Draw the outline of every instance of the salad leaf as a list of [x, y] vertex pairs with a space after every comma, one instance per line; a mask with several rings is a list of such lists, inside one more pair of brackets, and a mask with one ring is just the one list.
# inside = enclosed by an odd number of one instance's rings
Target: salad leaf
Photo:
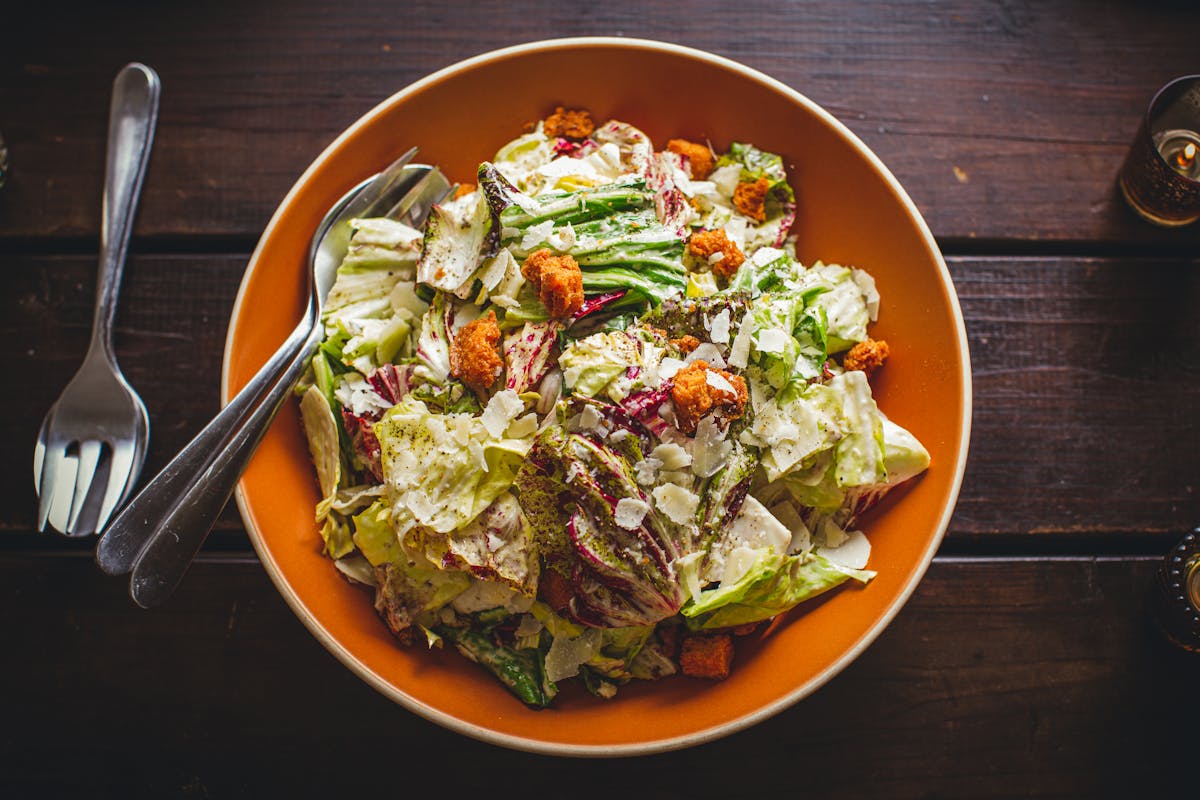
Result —
[[503, 228], [506, 242], [513, 238], [509, 230], [520, 231], [549, 221], [557, 225], [575, 224], [608, 216], [616, 212], [647, 207], [653, 203], [653, 194], [646, 189], [644, 178], [630, 176], [618, 182], [569, 192], [551, 192], [532, 197], [521, 192], [500, 173], [492, 164], [485, 162], [478, 169], [478, 181], [487, 203]]
[[515, 496], [506, 491], [466, 526], [447, 534], [424, 531], [427, 558], [443, 567], [467, 571], [479, 579], [498, 582], [531, 597], [537, 592], [538, 560], [531, 529]]
[[464, 656], [492, 672], [506, 688], [530, 707], [541, 708], [547, 707], [557, 693], [557, 687], [546, 675], [542, 655], [538, 650], [510, 648], [472, 630], [443, 625], [435, 628], [435, 632], [455, 645]]
[[851, 578], [865, 584], [875, 576], [873, 572], [842, 567], [818, 555], [806, 559], [802, 556], [783, 556], [762, 550], [762, 555], [742, 577], [731, 585], [705, 590], [681, 609], [689, 628], [696, 630], [725, 628], [768, 619], [789, 610], [802, 602], [837, 586]]
[[401, 563], [406, 557], [395, 532], [390, 523], [391, 511], [386, 500], [381, 498], [353, 518], [354, 524], [353, 542], [372, 566], [377, 567], [387, 563]]
[[554, 320], [544, 322], [526, 322], [520, 332], [515, 332], [506, 338], [503, 349], [505, 364], [506, 388], [520, 393], [536, 385], [549, 369], [551, 353], [562, 325]]
[[431, 627], [435, 624], [437, 612], [470, 587], [472, 579], [466, 573], [439, 569], [423, 559], [407, 555], [403, 558], [382, 563], [376, 567], [376, 590], [375, 607], [384, 616], [393, 632], [399, 635], [414, 625]]
[[740, 181], [755, 181], [764, 177], [770, 182], [768, 191], [770, 195], [779, 201], [795, 202], [794, 192], [787, 181], [787, 176], [782, 156], [762, 150], [750, 144], [736, 142], [731, 144], [729, 152], [718, 159], [717, 168], [736, 164], [741, 166]]
[[578, 396], [593, 397], [600, 394], [614, 381], [630, 369], [641, 365], [641, 348], [638, 339], [623, 331], [603, 331], [572, 341], [559, 355], [559, 364], [563, 371], [563, 381], [566, 388]]
[[399, 533], [404, 534], [418, 524], [446, 534], [467, 525], [508, 488], [530, 447], [530, 439], [510, 439], [490, 433], [481, 418], [463, 414], [432, 414], [425, 404], [410, 394], [386, 413], [374, 429], [382, 449], [382, 465], [393, 524]]
[[867, 327], [872, 318], [868, 303], [873, 284], [868, 291], [861, 282], [855, 280], [854, 271], [846, 267], [818, 263], [812, 267], [799, 273], [798, 282], [802, 289], [818, 290], [811, 300], [823, 310], [826, 322], [828, 353], [837, 353], [850, 348], [853, 344], [867, 339]]
[[423, 252], [417, 267], [417, 280], [423, 284], [466, 298], [472, 287], [471, 280], [484, 260], [494, 255], [498, 247], [499, 237], [490, 207], [479, 194], [472, 197], [468, 209], [434, 206], [425, 227]]
[[306, 391], [301, 400], [302, 423], [306, 433], [310, 451], [316, 470], [322, 498], [316, 508], [316, 522], [321, 525], [320, 531], [325, 544], [325, 551], [332, 558], [340, 558], [349, 554], [354, 548], [350, 528], [344, 517], [332, 509], [342, 477], [342, 469], [338, 425], [328, 401], [318, 386], [314, 384]]
[[[545, 554], [551, 565], [570, 577], [577, 590], [569, 605], [572, 618], [599, 628], [650, 624], [674, 614], [683, 600], [672, 566], [681, 545], [639, 489], [628, 461], [618, 453], [579, 434], [569, 434], [552, 426], [540, 435], [517, 476], [516, 485], [538, 540], [548, 544]], [[629, 519], [623, 512], [623, 503], [635, 503], [641, 508], [640, 519]]]

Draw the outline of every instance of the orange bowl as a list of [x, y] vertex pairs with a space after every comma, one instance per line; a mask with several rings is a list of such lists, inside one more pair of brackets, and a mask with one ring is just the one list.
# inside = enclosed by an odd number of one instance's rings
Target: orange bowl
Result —
[[551, 710], [530, 711], [482, 670], [454, 653], [399, 646], [373, 611], [369, 593], [346, 582], [323, 554], [313, 515], [318, 490], [294, 402], [284, 407], [238, 486], [238, 503], [254, 546], [276, 586], [307, 628], [346, 665], [390, 699], [447, 728], [507, 747], [566, 755], [625, 755], [674, 749], [717, 738], [761, 721], [815, 691], [858, 656], [895, 616], [924, 573], [946, 529], [959, 491], [968, 446], [971, 402], [969, 361], [963, 320], [948, 272], [929, 230], [905, 191], [875, 155], [843, 125], [800, 93], [760, 73], [726, 59], [673, 45], [628, 39], [590, 38], [539, 42], [484, 54], [435, 73], [390, 97], [342, 133], [303, 174], [274, 214], [249, 264], [231, 317], [221, 392], [226, 401], [250, 379], [301, 318], [306, 289], [306, 255], [312, 233], [328, 208], [348, 189], [379, 170], [411, 146], [419, 146], [421, 160], [440, 165], [452, 179], [471, 182], [478, 163], [557, 105], [588, 108], [596, 120], [619, 119], [637, 125], [661, 146], [670, 137], [710, 140], [719, 151], [736, 139], [782, 154], [798, 197], [797, 253], [806, 264], [819, 259], [866, 268], [875, 278], [883, 300], [873, 336], [889, 341], [892, 357], [872, 381], [880, 408], [919, 437], [933, 457], [929, 472], [896, 491], [861, 521], [873, 544], [871, 566], [879, 576], [864, 588], [845, 587], [789, 613], [763, 634], [740, 641], [732, 676], [719, 684], [680, 677], [628, 685], [611, 701], [601, 701], [572, 686], [562, 691]]

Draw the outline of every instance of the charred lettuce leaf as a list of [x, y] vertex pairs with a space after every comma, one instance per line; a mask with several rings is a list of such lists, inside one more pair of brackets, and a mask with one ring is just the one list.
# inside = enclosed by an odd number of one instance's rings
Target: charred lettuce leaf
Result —
[[[551, 567], [568, 577], [575, 589], [569, 608], [570, 617], [588, 626], [608, 628], [648, 625], [675, 614], [684, 600], [672, 565], [682, 552], [675, 530], [650, 506], [637, 484], [627, 458], [583, 435], [552, 426], [537, 439], [515, 480], [522, 504], [539, 540], [547, 543], [545, 555]], [[643, 512], [638, 520], [624, 513], [629, 504], [639, 504]]]

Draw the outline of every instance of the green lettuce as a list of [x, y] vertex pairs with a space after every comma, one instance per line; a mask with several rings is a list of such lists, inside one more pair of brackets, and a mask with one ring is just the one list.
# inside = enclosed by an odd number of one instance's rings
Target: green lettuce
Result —
[[485, 418], [463, 414], [432, 414], [425, 404], [409, 395], [389, 410], [375, 427], [375, 434], [381, 446], [381, 460], [394, 527], [401, 535], [420, 524], [442, 534], [461, 528], [473, 520], [510, 486], [531, 444], [531, 439], [508, 439], [500, 432], [489, 431]]
[[321, 525], [320, 531], [325, 544], [326, 553], [331, 557], [337, 559], [349, 554], [354, 548], [349, 524], [342, 515], [332, 509], [342, 477], [342, 467], [338, 425], [328, 400], [320, 388], [314, 384], [302, 396], [300, 405], [303, 426], [305, 430], [311, 456], [315, 466], [322, 499], [316, 505], [316, 522]]
[[855, 278], [855, 270], [835, 264], [826, 265], [819, 262], [812, 267], [799, 273], [797, 281], [803, 289], [814, 290], [813, 302], [822, 309], [826, 320], [827, 349], [830, 354], [841, 352], [868, 338], [867, 328], [873, 317], [869, 305], [870, 293]]
[[559, 364], [563, 372], [564, 386], [577, 396], [595, 397], [614, 381], [625, 374], [629, 367], [641, 365], [641, 350], [638, 340], [622, 331], [601, 331], [581, 339], [574, 340], [564, 349], [559, 357]]
[[852, 578], [865, 584], [875, 576], [873, 572], [842, 567], [820, 556], [782, 556], [763, 549], [761, 556], [740, 579], [730, 585], [704, 590], [680, 609], [690, 629], [697, 630], [724, 628], [769, 619]]

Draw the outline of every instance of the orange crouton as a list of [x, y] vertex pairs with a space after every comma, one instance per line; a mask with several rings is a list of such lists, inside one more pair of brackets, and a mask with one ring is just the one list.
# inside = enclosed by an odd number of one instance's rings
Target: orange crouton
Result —
[[566, 609], [574, 593], [571, 585], [567, 578], [553, 568], [546, 568], [539, 575], [539, 595], [549, 606], [557, 612], [561, 612]]
[[670, 344], [677, 348], [681, 353], [686, 354], [690, 353], [700, 345], [700, 341], [697, 337], [690, 335], [684, 335], [682, 337], [670, 340]]
[[[706, 260], [717, 277], [728, 280], [734, 276], [745, 260], [745, 256], [735, 243], [729, 240], [723, 228], [693, 233], [688, 242], [688, 250], [692, 255]], [[713, 258], [719, 253], [720, 258]]]
[[888, 358], [890, 351], [886, 341], [868, 339], [854, 345], [845, 356], [843, 364], [844, 368], [849, 371], [863, 371], [868, 377]]
[[734, 205], [740, 212], [760, 223], [766, 219], [765, 205], [766, 197], [770, 184], [769, 180], [764, 176], [753, 182], [742, 182], [737, 185], [733, 198]]
[[702, 180], [708, 177], [714, 168], [715, 162], [714, 156], [708, 146], [680, 139], [671, 139], [667, 145], [667, 149], [672, 152], [684, 156], [690, 165], [691, 177], [695, 180]]
[[501, 336], [495, 312], [490, 310], [487, 315], [464, 326], [454, 338], [450, 352], [451, 374], [473, 389], [484, 390], [491, 386], [502, 371], [503, 363], [498, 346]]
[[585, 110], [574, 109], [566, 110], [560, 106], [543, 122], [543, 130], [546, 135], [552, 137], [561, 137], [574, 140], [585, 139], [594, 132], [595, 126], [591, 118], [590, 113]]
[[474, 192], [477, 188], [475, 184], [467, 183], [465, 184], [460, 184], [457, 188], [454, 195], [454, 199], [458, 199]]
[[[721, 408], [728, 419], [736, 419], [742, 415], [748, 395], [744, 378], [722, 370], [710, 368], [707, 362], [698, 359], [680, 370], [675, 375], [671, 392], [671, 397], [674, 403], [678, 429], [689, 434], [695, 431], [700, 419], [716, 407]], [[711, 384], [709, 376], [710, 372], [723, 379], [733, 388], [732, 392]]]
[[556, 255], [547, 247], [531, 253], [521, 267], [522, 275], [532, 284], [552, 318], [563, 318], [570, 317], [581, 308], [584, 301], [582, 274], [578, 264], [571, 255]]
[[721, 680], [729, 676], [734, 653], [732, 637], [727, 634], [695, 635], [685, 638], [682, 643], [682, 649], [679, 661], [681, 673], [693, 677]]

